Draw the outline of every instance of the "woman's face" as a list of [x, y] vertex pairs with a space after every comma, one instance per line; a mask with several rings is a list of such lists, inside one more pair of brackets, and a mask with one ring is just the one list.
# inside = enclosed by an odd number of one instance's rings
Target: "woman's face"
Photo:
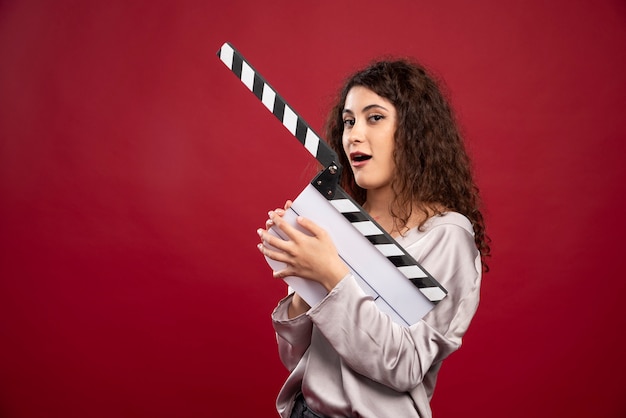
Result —
[[357, 184], [368, 191], [385, 189], [390, 188], [392, 178], [395, 172], [395, 165], [393, 157], [394, 143], [394, 135], [397, 123], [397, 115], [394, 104], [365, 87], [356, 86], [351, 88], [347, 95], [343, 112], [343, 149], [350, 163]]

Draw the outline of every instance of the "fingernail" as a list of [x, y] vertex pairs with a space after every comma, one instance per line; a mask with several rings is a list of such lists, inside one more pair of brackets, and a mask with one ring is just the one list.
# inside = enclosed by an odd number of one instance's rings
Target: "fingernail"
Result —
[[262, 244], [258, 244], [257, 247], [261, 252], [262, 250], [263, 245]]
[[282, 209], [277, 209], [276, 212], [277, 214], [282, 215], [286, 212]]
[[261, 238], [263, 234], [263, 231], [260, 227], [258, 230], [257, 228], [257, 233]]
[[268, 214], [269, 218], [272, 219], [273, 217], [274, 212], [273, 211], [269, 211]]

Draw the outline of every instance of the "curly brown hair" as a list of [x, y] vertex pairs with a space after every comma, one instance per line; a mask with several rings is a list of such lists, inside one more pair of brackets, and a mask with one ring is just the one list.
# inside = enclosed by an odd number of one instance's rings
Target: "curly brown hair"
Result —
[[[423, 212], [424, 219], [418, 227], [422, 228], [427, 218], [441, 213], [440, 207], [463, 214], [471, 221], [475, 234], [475, 243], [481, 254], [484, 270], [489, 271], [484, 259], [490, 255], [489, 237], [485, 234], [485, 225], [480, 206], [479, 191], [473, 179], [470, 160], [450, 105], [435, 79], [422, 65], [407, 59], [377, 61], [349, 77], [345, 82], [326, 122], [326, 138], [339, 157], [339, 163], [348, 168], [350, 163], [343, 150], [342, 139], [344, 126], [342, 116], [347, 94], [353, 86], [364, 86], [389, 101], [395, 106], [398, 118], [395, 134], [394, 160], [399, 175], [394, 176], [392, 184], [395, 196], [390, 205], [391, 213], [401, 228], [406, 227], [414, 208]], [[366, 201], [366, 190], [358, 186], [351, 170], [344, 170], [341, 186], [361, 205]]]

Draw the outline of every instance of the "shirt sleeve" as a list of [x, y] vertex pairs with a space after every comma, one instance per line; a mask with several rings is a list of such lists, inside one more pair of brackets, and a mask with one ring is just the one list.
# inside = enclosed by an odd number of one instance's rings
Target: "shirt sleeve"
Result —
[[433, 228], [414, 246], [407, 248], [414, 258], [448, 290], [448, 295], [420, 321], [410, 327], [398, 325], [378, 309], [371, 298], [364, 293], [352, 276], [345, 278], [317, 305], [309, 310], [306, 314], [347, 364], [356, 372], [398, 391], [408, 391], [420, 384], [433, 364], [442, 360], [460, 347], [462, 338], [477, 308], [481, 275], [480, 257], [471, 234], [462, 227], [452, 224], [443, 224]]
[[272, 322], [276, 334], [279, 356], [285, 367], [291, 372], [296, 366], [308, 348], [311, 342], [311, 336], [313, 324], [311, 320], [305, 313], [289, 320], [288, 313], [288, 309], [294, 294], [290, 294], [279, 302], [272, 314]]

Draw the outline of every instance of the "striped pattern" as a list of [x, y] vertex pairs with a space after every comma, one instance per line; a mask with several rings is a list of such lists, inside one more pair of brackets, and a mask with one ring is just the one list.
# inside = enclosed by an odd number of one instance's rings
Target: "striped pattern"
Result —
[[331, 205], [338, 211], [376, 248], [418, 288], [431, 302], [436, 303], [445, 297], [447, 293], [443, 287], [424, 269], [383, 229], [355, 202], [349, 196], [345, 191], [341, 190], [336, 193], [334, 200], [330, 201]]
[[306, 121], [297, 114], [271, 86], [229, 43], [225, 43], [220, 49], [217, 54], [221, 60], [265, 106], [305, 147], [325, 168], [332, 164], [341, 167], [337, 162], [337, 155], [315, 132]]
[[[341, 168], [337, 161], [337, 155], [285, 101], [254, 69], [233, 46], [226, 42], [217, 53], [220, 59], [265, 106], [305, 147], [325, 168], [334, 165]], [[442, 300], [447, 294], [446, 290], [425, 270], [338, 185], [334, 193], [330, 196], [325, 196], [336, 210], [340, 212], [350, 223], [420, 290], [429, 301], [435, 304]]]

